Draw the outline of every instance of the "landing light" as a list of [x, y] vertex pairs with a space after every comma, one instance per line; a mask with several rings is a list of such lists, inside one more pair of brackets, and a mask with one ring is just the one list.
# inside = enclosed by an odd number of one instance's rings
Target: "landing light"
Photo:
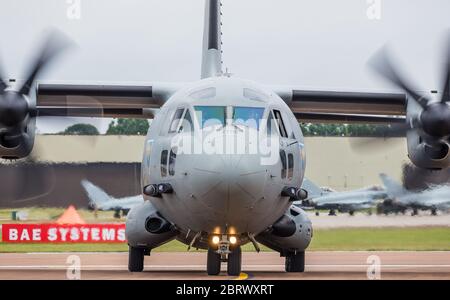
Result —
[[231, 236], [230, 239], [230, 243], [234, 245], [235, 244], [237, 243], [237, 238], [235, 236]]
[[220, 240], [219, 236], [213, 236], [212, 239], [212, 243], [216, 245], [219, 244]]

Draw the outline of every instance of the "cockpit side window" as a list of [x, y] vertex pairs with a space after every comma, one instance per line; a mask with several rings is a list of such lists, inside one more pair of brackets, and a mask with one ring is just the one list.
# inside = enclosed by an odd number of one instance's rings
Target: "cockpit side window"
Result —
[[161, 173], [161, 177], [166, 177], [167, 175], [167, 168], [168, 156], [168, 152], [167, 150], [163, 150], [161, 153], [161, 167], [160, 165]]
[[292, 180], [294, 176], [294, 157], [292, 153], [289, 153], [288, 156], [288, 167], [287, 176], [288, 180]]
[[286, 152], [284, 150], [280, 150], [280, 158], [282, 166], [281, 173], [281, 177], [282, 179], [286, 179], [287, 175], [287, 161]]
[[288, 138], [288, 133], [280, 111], [278, 110], [273, 110], [274, 116], [280, 132], [280, 135], [285, 138]]
[[182, 117], [184, 112], [184, 108], [179, 108], [181, 109], [177, 109], [172, 119], [172, 121], [169, 129], [169, 133], [176, 133], [180, 124], [180, 122], [182, 119]]
[[175, 174], [175, 166], [177, 154], [177, 148], [173, 148], [172, 150], [171, 148], [169, 159], [169, 174], [170, 176], [174, 176]]
[[189, 108], [188, 110], [187, 108], [182, 122], [180, 127], [179, 132], [193, 132], [194, 130], [194, 126], [191, 115]]

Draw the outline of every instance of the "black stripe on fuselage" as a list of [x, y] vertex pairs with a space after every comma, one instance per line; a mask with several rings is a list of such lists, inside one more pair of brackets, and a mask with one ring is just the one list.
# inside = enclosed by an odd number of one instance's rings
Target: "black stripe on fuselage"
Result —
[[220, 0], [210, 0], [209, 15], [210, 20], [209, 21], [209, 34], [208, 49], [214, 49], [218, 50], [219, 48], [219, 16], [220, 10], [219, 8], [220, 4]]

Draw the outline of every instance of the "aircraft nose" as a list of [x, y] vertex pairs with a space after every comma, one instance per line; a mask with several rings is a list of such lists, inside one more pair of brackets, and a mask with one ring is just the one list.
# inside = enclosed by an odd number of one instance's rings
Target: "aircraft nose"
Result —
[[[263, 151], [251, 151], [255, 144], [245, 137], [245, 131], [232, 128], [225, 128], [216, 131], [203, 141], [206, 145], [226, 150], [216, 152], [212, 151], [199, 153], [183, 156], [187, 172], [180, 182], [183, 187], [179, 189], [185, 196], [190, 205], [183, 206], [186, 212], [190, 211], [194, 223], [203, 231], [212, 232], [216, 227], [226, 228], [231, 226], [240, 232], [257, 232], [265, 229], [268, 223], [272, 224], [275, 220], [270, 220], [284, 209], [287, 204], [280, 200], [282, 187], [279, 182], [280, 166], [277, 161], [272, 163], [271, 154]], [[234, 138], [234, 143], [228, 144], [221, 139], [228, 135]], [[227, 151], [233, 147], [236, 151]], [[279, 152], [275, 156], [279, 158]]]
[[270, 177], [268, 170], [260, 164], [260, 159], [258, 155], [211, 155], [207, 157], [199, 157], [190, 177], [190, 184], [193, 190], [193, 197], [195, 202], [203, 204], [197, 208], [201, 209], [207, 207], [212, 214], [209, 216], [215, 225], [222, 226], [233, 224], [234, 227], [246, 227], [250, 219], [252, 211], [264, 200], [264, 194], [266, 185]]

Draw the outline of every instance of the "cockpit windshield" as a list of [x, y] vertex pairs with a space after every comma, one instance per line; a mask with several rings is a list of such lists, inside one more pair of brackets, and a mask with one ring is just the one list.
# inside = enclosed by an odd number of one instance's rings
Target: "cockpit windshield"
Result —
[[224, 126], [226, 121], [226, 107], [222, 106], [194, 106], [197, 118], [200, 124], [200, 128], [205, 128], [205, 127], [221, 125]]
[[225, 124], [231, 124], [235, 126], [243, 126], [253, 128], [259, 130], [260, 124], [263, 117], [265, 109], [258, 107], [241, 107], [209, 106], [196, 106], [194, 107], [199, 124], [201, 129], [211, 126], [225, 126]]
[[235, 107], [233, 111], [233, 124], [238, 125], [240, 125], [252, 128], [259, 130], [261, 120], [262, 120], [264, 112], [264, 108], [246, 107]]

